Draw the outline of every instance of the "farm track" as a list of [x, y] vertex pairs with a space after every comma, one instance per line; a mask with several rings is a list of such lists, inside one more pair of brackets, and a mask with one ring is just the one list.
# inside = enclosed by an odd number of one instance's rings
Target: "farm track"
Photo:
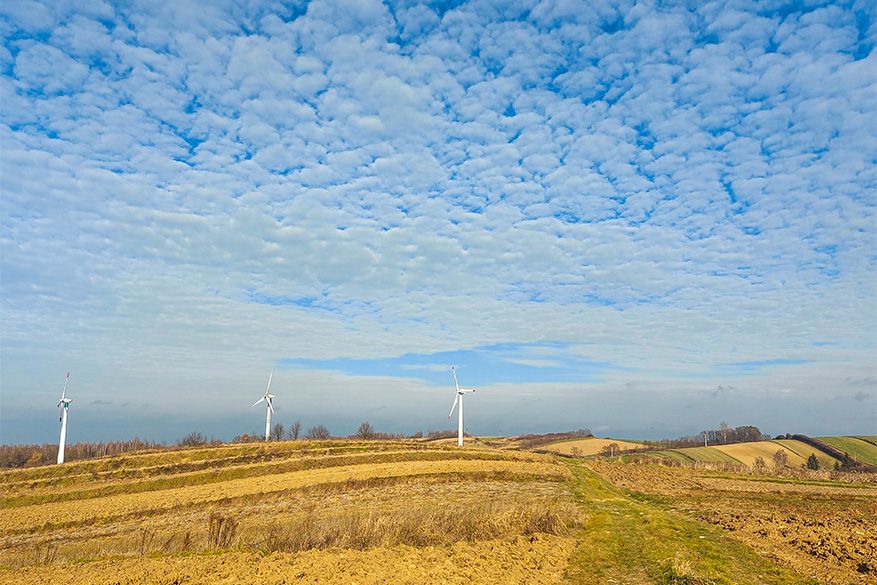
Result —
[[585, 462], [569, 462], [573, 476], [574, 493], [589, 517], [581, 533], [567, 573], [568, 582], [577, 584], [606, 583], [630, 585], [662, 583], [777, 585], [804, 585], [811, 581], [772, 563], [744, 544], [737, 542], [715, 527], [688, 517], [657, 502], [613, 485]]
[[797, 480], [790, 478], [755, 478], [730, 474], [719, 474], [683, 468], [665, 468], [654, 465], [620, 464], [593, 462], [588, 465], [614, 485], [662, 509], [682, 513], [687, 517], [719, 527], [728, 535], [758, 551], [763, 557], [777, 560], [778, 564], [828, 583], [877, 584], [877, 507], [877, 484], [846, 484], [842, 482]]

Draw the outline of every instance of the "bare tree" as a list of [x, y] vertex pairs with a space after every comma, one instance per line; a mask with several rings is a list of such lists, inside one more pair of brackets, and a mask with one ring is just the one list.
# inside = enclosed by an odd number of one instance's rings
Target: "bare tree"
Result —
[[306, 434], [306, 438], [311, 439], [323, 440], [331, 438], [331, 434], [325, 426], [320, 425], [309, 428]]
[[301, 424], [298, 420], [291, 424], [287, 431], [287, 437], [292, 440], [296, 440], [299, 438], [301, 429]]
[[278, 422], [272, 427], [270, 434], [270, 440], [282, 440], [284, 436], [285, 430], [284, 425]]
[[375, 438], [377, 434], [373, 426], [369, 422], [365, 421], [360, 424], [360, 425], [354, 436], [357, 438], [367, 440]]
[[201, 446], [206, 444], [207, 440], [205, 436], [199, 432], [191, 432], [181, 439], [177, 441], [178, 446], [187, 447]]
[[788, 457], [786, 453], [783, 449], [778, 449], [772, 456], [775, 468], [782, 469], [787, 466], [788, 462]]
[[760, 473], [764, 471], [766, 464], [762, 457], [759, 456], [754, 459], [753, 467], [755, 471]]
[[603, 446], [600, 452], [602, 456], [607, 457], [613, 457], [620, 452], [620, 448], [618, 444], [614, 442]]
[[720, 424], [720, 429], [722, 436], [722, 444], [727, 444], [727, 435], [730, 428], [726, 421], [722, 421]]

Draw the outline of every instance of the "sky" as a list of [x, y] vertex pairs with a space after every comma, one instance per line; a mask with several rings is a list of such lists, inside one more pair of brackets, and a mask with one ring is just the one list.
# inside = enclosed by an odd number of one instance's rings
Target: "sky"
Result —
[[874, 2], [582, 2], [578, 1], [356, 2], [22, 0], [0, 4], [0, 443], [57, 442], [57, 403], [67, 370], [71, 371], [69, 442], [141, 437], [169, 442], [193, 430], [223, 439], [264, 429], [264, 410], [253, 407], [274, 368], [275, 420], [325, 426], [343, 436], [368, 419], [379, 431], [407, 433], [451, 428], [452, 363], [463, 385], [479, 390], [466, 399], [467, 433], [512, 434], [589, 428], [602, 437], [654, 438], [680, 436], [709, 428], [755, 424], [767, 433], [877, 434], [877, 65]]

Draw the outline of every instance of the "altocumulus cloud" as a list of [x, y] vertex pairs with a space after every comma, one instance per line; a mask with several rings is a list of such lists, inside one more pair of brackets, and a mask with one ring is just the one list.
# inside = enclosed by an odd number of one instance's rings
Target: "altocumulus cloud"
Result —
[[71, 440], [139, 435], [167, 439], [197, 428], [225, 437], [259, 428], [259, 415], [245, 411], [274, 365], [280, 420], [297, 418], [345, 433], [365, 417], [386, 431], [440, 428], [451, 397], [436, 371], [453, 359], [483, 390], [470, 408], [472, 432], [524, 432], [585, 425], [640, 436], [693, 431], [720, 421], [760, 424], [767, 432], [872, 432], [875, 427], [875, 110], [877, 72], [874, 2], [713, 2], [692, 5], [615, 2], [540, 2], [387, 3], [365, 2], [10, 2], [0, 5], [0, 133], [2, 181], [2, 375], [2, 441], [49, 441], [55, 436], [54, 398], [66, 370], [73, 368]]

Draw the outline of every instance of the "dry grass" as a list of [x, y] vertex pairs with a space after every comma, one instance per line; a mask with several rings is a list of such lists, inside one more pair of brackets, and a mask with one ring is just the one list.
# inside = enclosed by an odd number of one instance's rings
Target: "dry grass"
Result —
[[337, 547], [361, 550], [381, 546], [408, 545], [417, 546], [446, 545], [460, 541], [488, 540], [508, 536], [541, 533], [565, 536], [580, 523], [580, 514], [577, 507], [569, 500], [546, 501], [542, 499], [512, 498], [514, 499], [463, 504], [450, 500], [443, 507], [414, 505], [387, 512], [359, 507], [327, 515], [321, 514], [313, 507], [288, 523], [271, 526], [264, 541], [253, 543], [256, 548], [272, 552], [289, 552]]
[[437, 473], [496, 472], [512, 472], [537, 476], [563, 478], [569, 475], [565, 467], [549, 462], [485, 460], [441, 460], [437, 461], [416, 461], [355, 465], [300, 471], [224, 481], [219, 483], [167, 489], [142, 493], [132, 493], [82, 500], [71, 506], [68, 502], [56, 502], [6, 509], [0, 519], [0, 533], [21, 533], [86, 523], [105, 522], [125, 517], [142, 517], [168, 510], [254, 495], [297, 489], [315, 485], [367, 479], [373, 477], [394, 477]]

